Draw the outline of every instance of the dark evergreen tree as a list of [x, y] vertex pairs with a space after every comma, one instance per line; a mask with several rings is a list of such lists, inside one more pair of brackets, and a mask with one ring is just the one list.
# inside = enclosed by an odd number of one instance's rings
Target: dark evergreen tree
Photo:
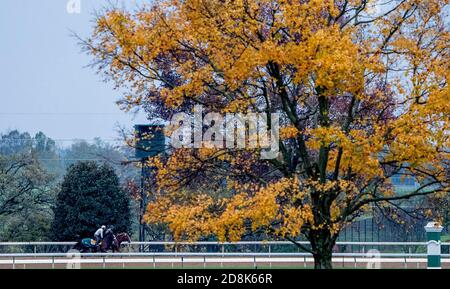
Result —
[[64, 241], [72, 241], [79, 238], [92, 237], [96, 229], [102, 225], [113, 226], [116, 233], [130, 230], [130, 221], [129, 198], [125, 192], [121, 189], [119, 182], [119, 178], [111, 167], [107, 165], [100, 165], [94, 162], [79, 162], [70, 166], [61, 186], [61, 190], [58, 195], [55, 210], [55, 217], [52, 228], [53, 233], [55, 240]]

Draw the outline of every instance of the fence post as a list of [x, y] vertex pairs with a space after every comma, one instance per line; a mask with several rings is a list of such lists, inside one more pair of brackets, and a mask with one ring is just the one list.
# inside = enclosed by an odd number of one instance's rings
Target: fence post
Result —
[[269, 253], [269, 261], [270, 259], [269, 264], [270, 268], [272, 268], [271, 253], [271, 248], [270, 243], [268, 247]]
[[222, 253], [221, 264], [221, 268], [223, 268], [223, 264], [224, 254], [224, 249], [225, 251], [224, 246], [222, 243]]
[[440, 240], [443, 227], [436, 222], [429, 222], [425, 227], [428, 242], [427, 243], [427, 258], [428, 262], [427, 269], [441, 269], [441, 242]]

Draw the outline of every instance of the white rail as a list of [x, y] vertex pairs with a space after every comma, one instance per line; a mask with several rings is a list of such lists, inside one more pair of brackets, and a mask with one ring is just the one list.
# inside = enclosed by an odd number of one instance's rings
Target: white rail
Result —
[[[0, 254], [0, 258], [9, 258], [16, 257], [14, 258], [36, 257], [56, 257], [54, 258], [62, 257], [67, 258], [75, 255], [82, 258], [95, 257], [140, 257], [144, 258], [153, 257], [196, 257], [220, 257], [224, 258], [231, 257], [270, 257], [274, 256], [283, 257], [294, 257], [313, 256], [309, 253], [255, 253], [237, 252], [215, 253], [189, 252], [180, 252], [176, 253], [172, 252], [159, 252], [137, 253], [70, 253], [14, 253]], [[382, 258], [385, 257], [397, 257], [401, 258], [406, 257], [427, 257], [427, 254], [423, 253], [379, 253], [378, 256]], [[333, 257], [363, 257], [370, 258], [367, 253], [333, 253]], [[441, 257], [446, 258], [450, 258], [450, 254], [441, 254]]]
[[[260, 265], [284, 264], [294, 265], [306, 267], [311, 266], [314, 261], [310, 253], [305, 253], [191, 253], [183, 252], [179, 253], [157, 252], [152, 253], [86, 253], [80, 254], [46, 253], [28, 254], [30, 253], [14, 254], [0, 254], [0, 266], [9, 266], [15, 269], [18, 265], [21, 268], [29, 268], [37, 265], [42, 266], [50, 266], [54, 268], [58, 265], [72, 266], [74, 264], [82, 264], [99, 265], [104, 268], [108, 266], [117, 266], [119, 263], [124, 268], [129, 265], [151, 267], [155, 268], [164, 264], [173, 268], [175, 264], [182, 267], [194, 264], [201, 265], [206, 268], [207, 264], [218, 264], [222, 267], [226, 264], [232, 264], [233, 267], [237, 264], [249, 264], [255, 268]], [[380, 253], [376, 260], [364, 253], [334, 253], [332, 259], [333, 263], [345, 265], [351, 263], [356, 269], [359, 263], [367, 266], [375, 261], [382, 263], [394, 263], [401, 267], [408, 268], [408, 264], [416, 264], [417, 269], [423, 263], [427, 263], [426, 254], [390, 253]], [[450, 254], [442, 254], [442, 263], [450, 263]]]
[[[0, 266], [8, 266], [15, 268], [19, 265], [24, 267], [41, 266], [50, 266], [54, 268], [58, 265], [66, 264], [68, 266], [74, 263], [74, 257], [78, 264], [100, 265], [104, 268], [109, 264], [121, 264], [123, 268], [129, 265], [152, 266], [156, 268], [157, 264], [170, 264], [173, 268], [175, 264], [183, 266], [187, 264], [203, 264], [204, 268], [209, 263], [220, 264], [221, 268], [225, 264], [251, 264], [255, 267], [260, 264], [282, 264], [301, 264], [305, 267], [309, 266], [314, 262], [311, 253], [302, 253], [274, 252], [270, 249], [275, 245], [287, 245], [296, 246], [290, 241], [256, 241], [222, 242], [204, 241], [202, 242], [130, 242], [129, 246], [146, 245], [151, 246], [162, 245], [175, 247], [175, 252], [141, 252], [107, 253], [37, 253], [36, 248], [40, 246], [73, 246], [76, 242], [0, 242], [0, 247], [29, 246], [34, 246], [34, 253], [0, 253]], [[412, 263], [418, 264], [427, 263], [427, 253], [379, 253], [375, 256], [365, 253], [366, 250], [376, 246], [399, 247], [427, 246], [427, 242], [336, 242], [337, 246], [348, 245], [362, 247], [361, 253], [333, 253], [333, 262], [345, 264], [352, 263], [356, 269], [357, 264], [374, 262], [374, 256], [380, 263], [395, 263], [406, 268]], [[225, 252], [224, 247], [230, 245], [253, 245], [268, 246], [268, 252]], [[217, 245], [221, 246], [221, 252], [181, 252], [176, 248], [183, 245], [192, 246], [200, 246]], [[442, 263], [450, 263], [450, 254], [441, 254]], [[441, 246], [450, 246], [450, 242], [442, 242]], [[300, 245], [309, 245], [309, 242], [301, 241]]]
[[[203, 241], [195, 242], [177, 242], [155, 241], [149, 241], [143, 242], [133, 241], [128, 245], [193, 245], [191, 246], [200, 245], [296, 245], [292, 242], [288, 241], [250, 241], [228, 242]], [[427, 242], [336, 242], [336, 245], [345, 245], [368, 246], [423, 246], [427, 245]], [[66, 246], [73, 245], [77, 242], [0, 242], [0, 246], [53, 246]], [[309, 241], [299, 241], [296, 243], [303, 245], [309, 245]], [[441, 245], [450, 246], [450, 242], [441, 242]]]

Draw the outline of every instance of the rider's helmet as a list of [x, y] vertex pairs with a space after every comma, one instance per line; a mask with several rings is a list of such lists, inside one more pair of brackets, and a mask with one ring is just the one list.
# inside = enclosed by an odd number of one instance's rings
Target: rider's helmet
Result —
[[107, 228], [105, 227], [107, 226], [103, 225], [102, 224], [101, 229], [105, 230]]

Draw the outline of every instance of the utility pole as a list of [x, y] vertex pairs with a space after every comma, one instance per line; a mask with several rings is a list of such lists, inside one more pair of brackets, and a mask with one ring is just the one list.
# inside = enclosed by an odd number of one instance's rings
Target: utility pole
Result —
[[[147, 203], [147, 194], [145, 186], [145, 159], [141, 159], [141, 180], [140, 197], [140, 201], [139, 222], [139, 242], [144, 242], [145, 240], [146, 229], [145, 226], [144, 217], [146, 209]], [[142, 252], [144, 251], [144, 245], [140, 245], [139, 247], [139, 251]]]

